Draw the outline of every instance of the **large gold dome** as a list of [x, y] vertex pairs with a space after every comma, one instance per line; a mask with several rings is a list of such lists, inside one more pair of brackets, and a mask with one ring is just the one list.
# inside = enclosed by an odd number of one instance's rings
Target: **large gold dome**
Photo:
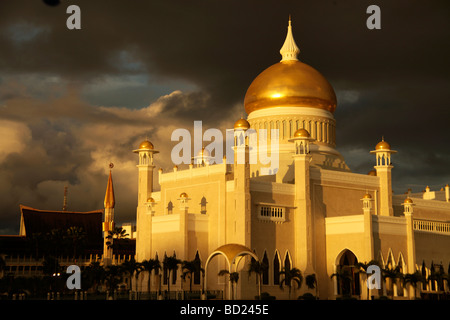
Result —
[[247, 114], [260, 109], [275, 107], [313, 107], [323, 109], [334, 112], [336, 108], [336, 96], [332, 87], [326, 79], [316, 70], [310, 66], [297, 60], [285, 60], [271, 66], [258, 75], [249, 87], [245, 96], [244, 103], [245, 109]]

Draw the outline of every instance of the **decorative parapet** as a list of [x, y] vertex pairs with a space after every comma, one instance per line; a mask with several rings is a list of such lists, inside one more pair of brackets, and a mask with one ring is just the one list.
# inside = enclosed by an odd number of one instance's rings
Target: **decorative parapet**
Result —
[[429, 220], [413, 219], [413, 227], [414, 231], [442, 234], [446, 235], [450, 235], [450, 222], [435, 221]]
[[181, 170], [177, 169], [172, 172], [162, 173], [159, 174], [159, 182], [160, 184], [168, 182], [180, 181], [180, 180], [196, 178], [203, 177], [207, 177], [211, 175], [222, 174], [226, 174], [229, 170], [229, 166], [225, 163], [220, 163], [222, 164], [207, 165], [200, 167], [195, 167], [197, 168], [192, 167], [185, 170]]

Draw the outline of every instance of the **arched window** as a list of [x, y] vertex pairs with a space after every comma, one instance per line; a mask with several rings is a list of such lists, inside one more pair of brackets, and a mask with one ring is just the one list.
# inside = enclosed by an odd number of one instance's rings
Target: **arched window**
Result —
[[168, 214], [172, 214], [173, 212], [173, 205], [172, 201], [169, 201], [167, 208], [168, 210]]
[[269, 283], [269, 263], [266, 251], [265, 250], [264, 255], [262, 260], [262, 264], [266, 266], [266, 267], [263, 272], [262, 279], [262, 284], [264, 285], [268, 285]]
[[290, 259], [289, 252], [286, 252], [284, 263], [284, 270], [287, 271], [291, 269], [291, 263]]
[[279, 285], [280, 281], [280, 262], [278, 254], [276, 251], [273, 263], [273, 269], [274, 267], [273, 274], [273, 281], [274, 285]]
[[207, 202], [205, 197], [203, 196], [200, 203], [201, 207], [200, 213], [202, 214], [206, 214], [206, 206]]

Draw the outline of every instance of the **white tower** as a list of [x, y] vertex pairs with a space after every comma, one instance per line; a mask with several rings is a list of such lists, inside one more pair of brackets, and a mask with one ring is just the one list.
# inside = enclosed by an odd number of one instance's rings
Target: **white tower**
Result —
[[309, 143], [314, 140], [306, 129], [298, 129], [294, 134], [293, 138], [288, 141], [294, 142], [295, 148], [294, 158], [295, 172], [295, 215], [294, 219], [295, 229], [295, 265], [306, 274], [310, 274], [314, 273], [313, 257], [314, 251], [313, 245], [314, 231], [311, 208], [310, 181], [310, 166], [311, 156]]
[[152, 197], [153, 187], [154, 154], [159, 153], [154, 148], [153, 144], [150, 141], [146, 140], [140, 144], [139, 148], [132, 152], [139, 154], [139, 162], [137, 166], [138, 170], [138, 201], [136, 222], [137, 226], [136, 256], [138, 261], [151, 258], [152, 250], [152, 210], [154, 205], [154, 201]]
[[391, 163], [391, 154], [396, 153], [396, 151], [392, 150], [389, 144], [382, 137], [382, 141], [377, 144], [375, 148], [376, 149], [370, 152], [376, 154], [376, 166], [373, 167], [376, 169], [376, 176], [380, 178], [380, 215], [389, 216], [393, 216], [392, 197], [392, 183], [391, 172], [393, 167]]

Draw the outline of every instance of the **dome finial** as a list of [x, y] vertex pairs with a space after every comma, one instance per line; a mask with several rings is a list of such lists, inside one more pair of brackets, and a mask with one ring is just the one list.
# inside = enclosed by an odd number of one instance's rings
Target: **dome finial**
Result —
[[292, 30], [291, 21], [291, 17], [289, 14], [289, 21], [287, 35], [284, 43], [281, 49], [280, 48], [280, 53], [282, 56], [282, 60], [280, 61], [286, 61], [291, 60], [298, 61], [297, 56], [300, 52], [299, 48], [297, 46], [293, 37]]

